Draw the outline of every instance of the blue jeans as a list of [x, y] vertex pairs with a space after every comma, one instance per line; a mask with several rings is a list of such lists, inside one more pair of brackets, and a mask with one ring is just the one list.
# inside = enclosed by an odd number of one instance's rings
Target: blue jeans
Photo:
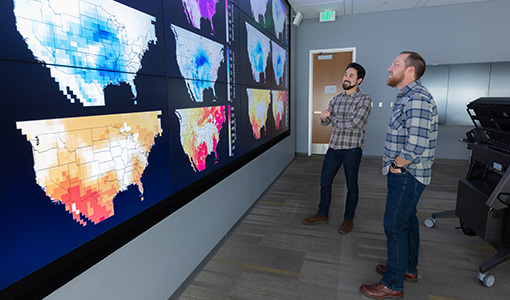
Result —
[[347, 195], [344, 214], [344, 219], [351, 220], [354, 218], [355, 211], [358, 201], [359, 192], [358, 185], [358, 172], [362, 155], [362, 148], [357, 148], [340, 150], [328, 149], [324, 159], [321, 176], [321, 198], [317, 215], [328, 216], [331, 203], [332, 193], [332, 182], [342, 164], [343, 164], [347, 188]]
[[403, 168], [401, 173], [388, 173], [387, 178], [387, 199], [384, 218], [384, 228], [387, 239], [387, 272], [385, 272], [381, 282], [392, 290], [403, 291], [403, 285], [405, 273], [417, 274], [418, 255], [419, 243], [419, 226], [416, 214], [416, 209], [418, 201], [425, 187], [426, 186], [418, 181]]

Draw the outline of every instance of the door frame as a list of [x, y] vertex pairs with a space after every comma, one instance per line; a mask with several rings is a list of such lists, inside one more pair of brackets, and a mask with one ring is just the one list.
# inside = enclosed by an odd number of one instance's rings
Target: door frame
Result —
[[313, 109], [313, 58], [314, 54], [328, 54], [344, 52], [352, 52], [352, 61], [355, 62], [356, 60], [356, 47], [347, 47], [345, 48], [334, 48], [328, 49], [310, 50], [309, 59], [309, 101], [308, 114], [309, 118], [308, 131], [308, 156], [311, 156], [312, 152], [312, 134], [313, 116], [314, 118]]

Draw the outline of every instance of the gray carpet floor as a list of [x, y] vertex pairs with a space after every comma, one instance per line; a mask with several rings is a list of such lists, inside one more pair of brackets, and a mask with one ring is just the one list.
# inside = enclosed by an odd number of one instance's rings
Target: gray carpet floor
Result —
[[[383, 220], [386, 191], [386, 179], [381, 173], [381, 157], [363, 157], [359, 175], [360, 197], [352, 232], [343, 236], [337, 231], [342, 221], [346, 191], [343, 169], [339, 171], [334, 183], [332, 204], [328, 224], [308, 226], [301, 223], [304, 218], [315, 214], [319, 200], [319, 182], [323, 156], [313, 155], [309, 156], [297, 156], [261, 197], [227, 240], [177, 298], [184, 300], [215, 299], [247, 300], [252, 299], [369, 299], [358, 290], [361, 284], [372, 284], [382, 278], [375, 271], [375, 266], [386, 262], [386, 240], [383, 228]], [[426, 228], [422, 221], [433, 213], [455, 209], [458, 179], [465, 177], [467, 170], [467, 161], [437, 159], [434, 165], [432, 183], [425, 190], [418, 205], [421, 239], [418, 270], [420, 279], [415, 283], [405, 282], [404, 299], [453, 300], [510, 299], [510, 261], [505, 262], [489, 271], [495, 278], [495, 284], [489, 288], [482, 285], [477, 278], [479, 265], [496, 253], [494, 248], [478, 236], [465, 236], [459, 228], [459, 218], [438, 218], [435, 228]]]

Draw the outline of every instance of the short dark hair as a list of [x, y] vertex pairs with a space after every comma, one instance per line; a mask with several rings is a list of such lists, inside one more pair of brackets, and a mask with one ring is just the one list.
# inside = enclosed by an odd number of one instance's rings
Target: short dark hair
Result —
[[404, 51], [400, 53], [403, 54], [408, 54], [408, 56], [405, 61], [405, 65], [406, 67], [410, 67], [411, 66], [415, 68], [415, 78], [416, 80], [421, 78], [425, 72], [426, 67], [426, 63], [423, 57], [419, 54], [415, 52], [411, 51]]
[[347, 72], [347, 69], [352, 68], [356, 70], [357, 72], [357, 74], [358, 80], [359, 78], [364, 79], [366, 72], [364, 68], [360, 64], [353, 62], [352, 62], [347, 65], [346, 70]]

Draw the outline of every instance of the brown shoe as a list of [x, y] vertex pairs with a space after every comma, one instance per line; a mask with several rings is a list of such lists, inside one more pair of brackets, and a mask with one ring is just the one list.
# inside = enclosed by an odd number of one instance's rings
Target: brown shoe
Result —
[[[406, 272], [404, 278], [406, 281], [415, 282], [418, 280], [418, 275], [409, 273]], [[387, 271], [387, 269], [386, 265], [384, 265], [380, 264], [382, 265], [377, 265], [376, 270], [376, 272], [382, 275]]]
[[317, 214], [311, 217], [303, 219], [303, 223], [306, 225], [326, 224], [328, 223], [328, 217], [326, 216], [322, 216]]
[[360, 291], [370, 298], [379, 299], [398, 299], [403, 298], [404, 291], [395, 291], [390, 289], [380, 282], [378, 282], [372, 285], [363, 285], [360, 287]]
[[342, 234], [346, 234], [352, 231], [353, 227], [353, 220], [344, 220], [338, 231]]

